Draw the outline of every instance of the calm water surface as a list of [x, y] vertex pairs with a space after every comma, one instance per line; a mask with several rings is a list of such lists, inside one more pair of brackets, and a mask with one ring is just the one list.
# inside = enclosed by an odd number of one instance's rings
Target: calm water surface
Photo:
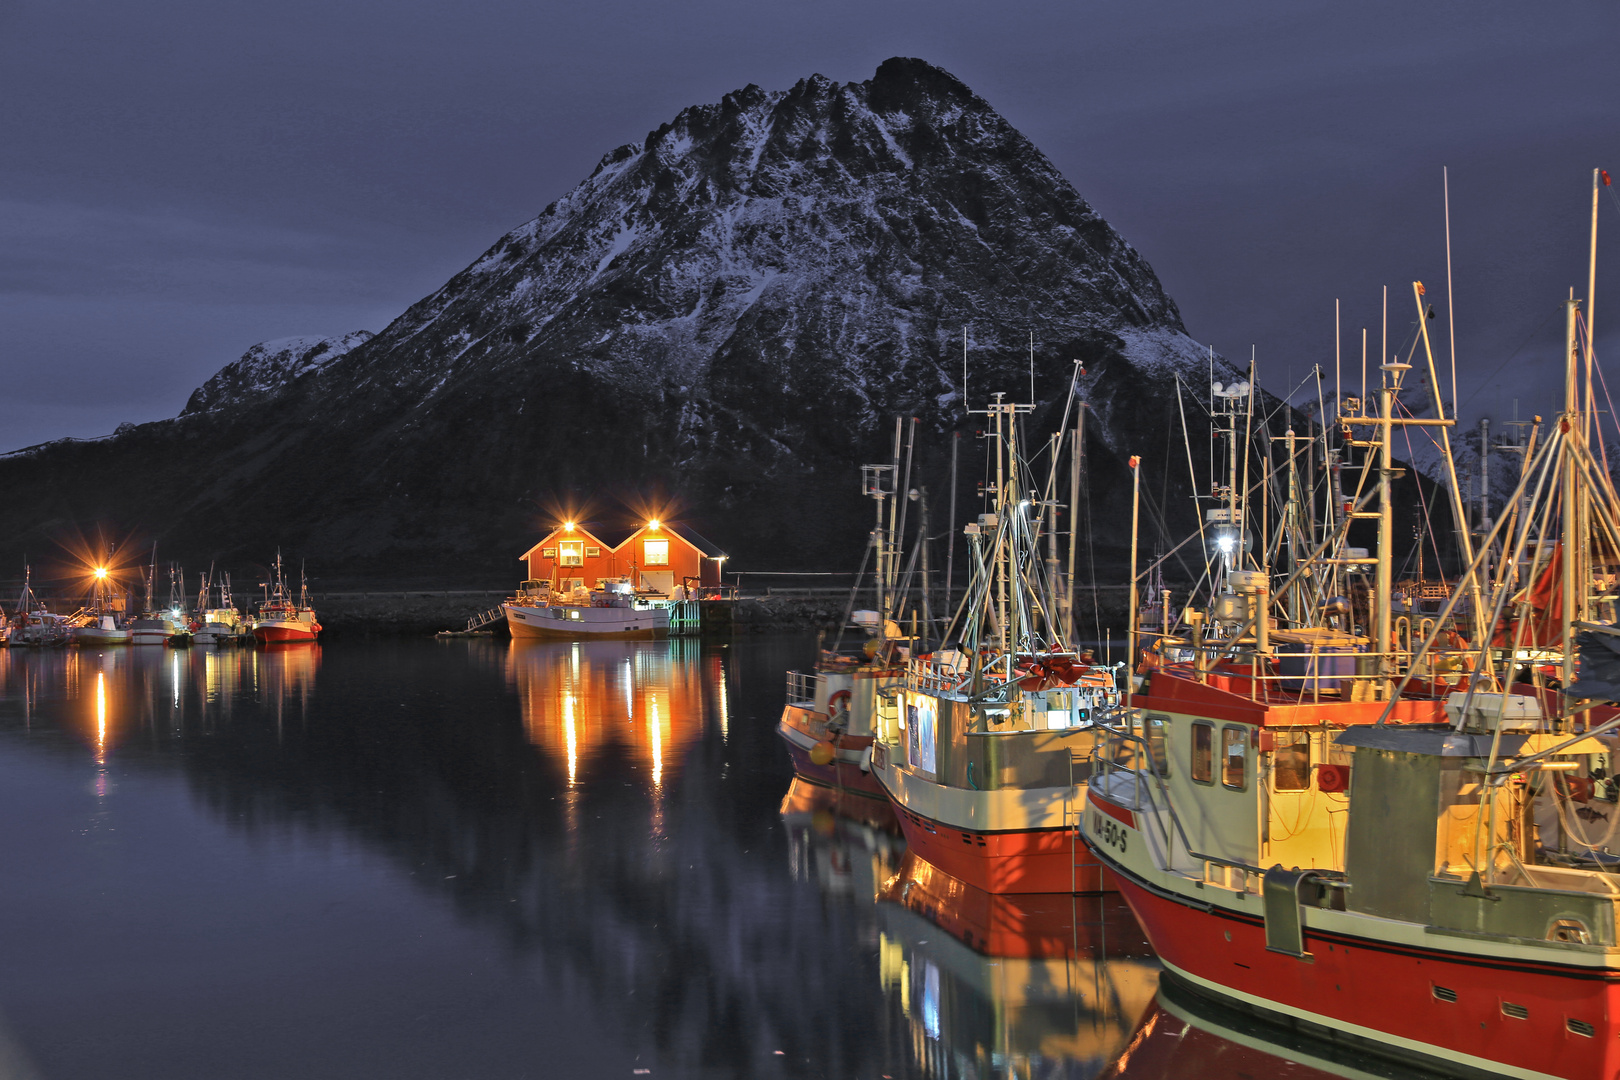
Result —
[[356, 642], [255, 651], [141, 648], [0, 652], [0, 1077], [111, 1077], [1050, 1077], [1222, 1075], [1174, 1060], [1196, 1031], [1155, 997], [1158, 971], [1118, 901], [1053, 898], [1012, 904], [973, 892], [906, 856], [880, 805], [831, 806], [821, 792], [796, 786], [774, 733], [786, 669], [804, 664], [814, 643], [796, 637], [657, 643]]

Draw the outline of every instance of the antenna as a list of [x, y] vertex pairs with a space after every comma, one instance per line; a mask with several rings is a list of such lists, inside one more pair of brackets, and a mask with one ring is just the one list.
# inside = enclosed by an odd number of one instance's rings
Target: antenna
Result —
[[[1456, 359], [1451, 247], [1449, 213], [1449, 184], [1448, 169], [1443, 165], [1443, 180], [1445, 203], [1445, 231], [1447, 278], [1448, 331], [1449, 340], [1451, 371], [1453, 418], [1458, 419], [1456, 415], [1457, 405]], [[1596, 194], [1594, 189], [1594, 208], [1596, 200]], [[1438, 400], [1438, 387], [1436, 387], [1436, 397]]]
[[1034, 357], [1034, 345], [1033, 330], [1029, 330], [1029, 368], [1030, 390], [1030, 402], [1033, 407], [1035, 403]]
[[[1342, 394], [1341, 381], [1341, 367], [1342, 339], [1340, 309], [1340, 300], [1336, 297], [1335, 302], [1335, 386], [1336, 408], [1340, 408], [1337, 403]], [[1324, 410], [1321, 417], [1324, 428], [1327, 424], [1327, 418]]]
[[963, 370], [962, 388], [963, 394], [962, 400], [964, 412], [970, 411], [967, 382], [968, 370], [968, 334], [967, 327], [964, 323], [962, 334], [962, 348]]

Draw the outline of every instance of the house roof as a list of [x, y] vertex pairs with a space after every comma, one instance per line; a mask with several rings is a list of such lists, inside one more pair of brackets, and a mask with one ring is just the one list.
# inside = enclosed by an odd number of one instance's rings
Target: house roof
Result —
[[715, 545], [690, 527], [680, 523], [673, 523], [663, 526], [669, 531], [682, 538], [702, 553], [705, 557], [714, 558], [723, 557], [725, 553]]
[[[629, 540], [646, 531], [646, 525], [628, 527], [589, 523], [576, 523], [572, 533], [556, 526], [520, 556], [520, 560], [529, 559], [541, 548], [561, 538], [581, 538], [590, 540], [605, 548], [616, 551], [624, 546]], [[681, 523], [661, 523], [659, 531], [675, 536], [689, 544], [703, 556], [709, 558], [723, 557], [724, 552], [696, 531]]]

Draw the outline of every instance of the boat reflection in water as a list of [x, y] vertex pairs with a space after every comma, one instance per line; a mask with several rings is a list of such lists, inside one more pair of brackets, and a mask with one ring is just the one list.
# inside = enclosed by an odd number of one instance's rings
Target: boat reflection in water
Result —
[[219, 651], [78, 648], [64, 651], [0, 650], [0, 699], [11, 703], [28, 726], [40, 715], [94, 746], [99, 757], [134, 732], [180, 733], [190, 727], [207, 728], [231, 715], [233, 703], [246, 695], [259, 710], [269, 708], [278, 724], [289, 715], [306, 716], [322, 657], [319, 645], [292, 649]]
[[1120, 1051], [1156, 990], [1159, 967], [1126, 904], [1116, 895], [992, 894], [954, 878], [911, 853], [880, 891], [880, 975], [910, 1021], [914, 1052], [929, 1076], [1094, 1076]]
[[896, 871], [906, 847], [890, 803], [820, 785], [795, 777], [779, 809], [789, 837], [792, 874], [797, 880], [815, 881], [824, 894], [874, 899], [885, 881]]
[[518, 690], [524, 726], [530, 741], [566, 765], [568, 784], [577, 786], [582, 770], [598, 753], [619, 748], [634, 767], [646, 769], [656, 790], [664, 784], [666, 767], [676, 766], [692, 744], [702, 737], [707, 716], [717, 717], [723, 736], [730, 723], [722, 658], [718, 650], [704, 653], [698, 641], [683, 639], [653, 641], [597, 640], [568, 643], [513, 639], [505, 653], [507, 680]]
[[1295, 1036], [1191, 992], [1168, 976], [1114, 1063], [1100, 1076], [1105, 1080], [1280, 1080], [1439, 1080], [1437, 1074], [1304, 1036]]

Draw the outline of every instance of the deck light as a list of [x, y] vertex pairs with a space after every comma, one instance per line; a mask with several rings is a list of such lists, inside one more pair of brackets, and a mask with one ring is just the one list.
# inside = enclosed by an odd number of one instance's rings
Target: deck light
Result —
[[105, 567], [96, 567], [94, 570], [94, 576], [98, 579], [106, 579], [108, 571]]

